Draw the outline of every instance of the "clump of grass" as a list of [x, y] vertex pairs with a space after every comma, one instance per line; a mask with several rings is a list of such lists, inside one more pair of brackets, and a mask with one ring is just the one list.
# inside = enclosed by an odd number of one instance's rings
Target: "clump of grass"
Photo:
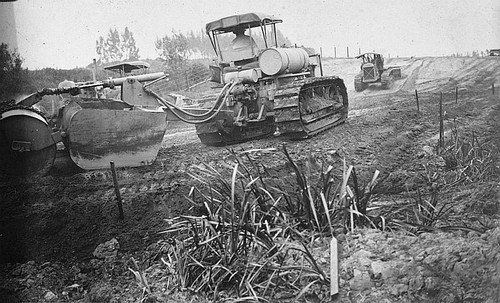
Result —
[[391, 209], [391, 226], [401, 228], [415, 234], [426, 231], [430, 231], [441, 221], [445, 221], [445, 217], [453, 207], [453, 203], [440, 201], [440, 193], [443, 186], [441, 181], [443, 176], [434, 168], [428, 165], [424, 165], [424, 173], [421, 174], [424, 186], [417, 188], [415, 194], [409, 199], [414, 202], [408, 205], [400, 206], [395, 209]]
[[[326, 166], [322, 162], [319, 166], [316, 160], [309, 156], [305, 163], [305, 169], [301, 168], [290, 156], [285, 147], [284, 152], [295, 173], [297, 185], [300, 193], [297, 205], [293, 213], [304, 219], [304, 221], [309, 223], [309, 228], [315, 229], [322, 233], [328, 232], [332, 237], [334, 234], [334, 227], [340, 225], [353, 231], [355, 227], [364, 226], [377, 226], [372, 220], [376, 218], [368, 216], [368, 204], [373, 194], [377, 180], [380, 171], [376, 170], [371, 180], [363, 187], [360, 183], [354, 167], [346, 164], [345, 160], [341, 160], [342, 168], [340, 176], [336, 176], [334, 166], [330, 165]], [[376, 217], [385, 223], [384, 218]], [[315, 164], [320, 167], [312, 169]]]
[[[333, 236], [336, 229], [345, 224], [354, 228], [371, 222], [367, 207], [379, 172], [362, 188], [353, 167], [347, 167], [344, 160], [340, 177], [332, 165], [325, 166], [311, 155], [302, 166], [283, 147], [283, 152], [292, 170], [296, 184], [292, 180], [275, 178], [265, 167], [253, 160], [248, 151], [232, 152], [236, 163], [229, 170], [221, 171], [206, 164], [194, 166], [190, 174], [200, 184], [191, 188], [187, 200], [200, 210], [200, 215], [185, 215], [172, 219], [170, 227], [163, 232], [171, 238], [162, 260], [169, 273], [169, 281], [181, 288], [213, 295], [213, 300], [220, 300], [229, 294], [235, 294], [240, 300], [265, 301], [278, 298], [298, 299], [314, 289], [329, 286], [329, 277], [319, 264], [310, 248], [312, 239]], [[276, 152], [273, 150], [255, 150], [251, 152]], [[318, 170], [313, 167], [319, 166], [323, 168]]]
[[139, 301], [143, 302], [145, 299], [147, 295], [151, 295], [151, 289], [145, 274], [143, 270], [140, 269], [135, 259], [131, 257], [131, 260], [134, 265], [135, 269], [133, 269], [129, 267], [128, 269], [132, 272], [135, 277], [137, 283], [140, 287], [142, 291], [141, 296], [141, 300]]
[[[190, 194], [190, 199], [193, 204], [203, 205], [205, 214], [201, 216], [183, 216], [176, 218], [174, 223], [165, 233], [181, 235], [183, 241], [177, 241], [173, 250], [177, 276], [182, 287], [189, 288], [197, 292], [213, 293], [216, 300], [221, 292], [234, 292], [240, 297], [250, 297], [256, 300], [261, 300], [261, 296], [266, 294], [268, 288], [283, 283], [282, 266], [286, 257], [283, 251], [286, 243], [279, 245], [275, 238], [282, 233], [286, 233], [282, 227], [276, 227], [280, 217], [279, 211], [272, 209], [279, 200], [262, 186], [257, 185], [259, 178], [251, 176], [245, 168], [241, 170], [238, 163], [233, 168], [232, 176], [229, 182], [214, 169], [206, 165], [197, 167], [198, 175], [192, 175], [209, 188], [208, 195], [197, 188], [193, 188]], [[271, 275], [274, 279], [268, 280]]]
[[[166, 271], [168, 284], [178, 288], [211, 295], [213, 300], [220, 301], [228, 297], [237, 297], [236, 302], [256, 301], [265, 302], [279, 299], [298, 300], [309, 293], [329, 286], [330, 278], [326, 271], [317, 261], [317, 257], [312, 249], [313, 239], [326, 239], [362, 226], [383, 229], [401, 228], [414, 233], [425, 231], [467, 228], [443, 224], [453, 205], [442, 198], [441, 193], [449, 184], [443, 176], [442, 168], [425, 165], [425, 171], [421, 176], [423, 186], [417, 189], [413, 196], [412, 204], [377, 210], [378, 215], [374, 215], [370, 203], [373, 199], [380, 171], [375, 170], [371, 178], [360, 178], [356, 169], [341, 158], [323, 160], [310, 154], [304, 160], [295, 160], [284, 146], [282, 151], [290, 169], [290, 174], [276, 175], [262, 164], [255, 161], [251, 154], [277, 152], [273, 149], [231, 152], [235, 163], [225, 169], [217, 169], [207, 164], [194, 165], [189, 175], [199, 182], [188, 194], [188, 201], [200, 211], [196, 214], [180, 216], [171, 220], [169, 228], [163, 232], [171, 240], [165, 244], [161, 259]], [[329, 293], [324, 289], [318, 293]]]
[[423, 186], [418, 188], [411, 199], [414, 203], [393, 209], [390, 214], [392, 226], [416, 233], [435, 230], [460, 230], [481, 232], [485, 230], [480, 230], [464, 225], [450, 225], [448, 218], [455, 205], [453, 201], [443, 198], [443, 193], [468, 183], [488, 182], [497, 177], [496, 161], [489, 145], [481, 142], [473, 131], [470, 136], [460, 136], [455, 126], [450, 139], [445, 141], [440, 155], [444, 161], [444, 166], [425, 164], [423, 173], [419, 175]]
[[447, 186], [453, 186], [466, 183], [489, 181], [493, 178], [498, 176], [498, 172], [495, 164], [496, 160], [492, 152], [493, 148], [490, 144], [481, 141], [477, 135], [473, 132], [468, 136], [460, 135], [455, 125], [451, 133], [451, 138], [445, 142], [445, 147], [441, 154], [445, 162], [447, 170], [453, 172], [452, 177], [447, 179]]

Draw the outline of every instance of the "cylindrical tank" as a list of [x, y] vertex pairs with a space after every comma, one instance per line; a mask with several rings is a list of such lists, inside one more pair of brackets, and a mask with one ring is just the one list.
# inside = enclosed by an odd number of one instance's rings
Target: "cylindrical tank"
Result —
[[26, 176], [38, 174], [42, 175], [48, 172], [54, 161], [56, 153], [56, 143], [52, 135], [52, 131], [44, 117], [36, 111], [22, 108], [15, 108], [2, 112], [0, 119], [0, 176]]
[[232, 80], [237, 81], [255, 83], [259, 81], [257, 80], [261, 77], [261, 73], [259, 73], [259, 70], [255, 69], [250, 69], [246, 70], [238, 71], [226, 73], [224, 76], [224, 82], [227, 83], [231, 82]]
[[304, 49], [300, 48], [268, 48], [261, 53], [259, 57], [259, 65], [263, 73], [269, 75], [275, 75], [285, 73], [294, 73], [299, 72], [305, 68], [309, 65], [309, 57], [307, 53]]

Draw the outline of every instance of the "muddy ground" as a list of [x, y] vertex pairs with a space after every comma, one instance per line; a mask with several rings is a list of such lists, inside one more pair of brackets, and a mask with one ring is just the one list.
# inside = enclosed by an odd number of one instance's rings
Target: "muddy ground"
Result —
[[[163, 237], [157, 233], [167, 227], [165, 219], [192, 212], [192, 205], [185, 201], [191, 186], [197, 183], [186, 173], [196, 164], [205, 163], [221, 169], [235, 164], [228, 148], [206, 147], [199, 142], [192, 126], [179, 123], [171, 123], [156, 162], [149, 167], [117, 169], [125, 217], [120, 221], [110, 170], [80, 172], [60, 154], [49, 176], [20, 183], [4, 182], [0, 185], [0, 299], [22, 302], [58, 301], [63, 302], [140, 302], [141, 291], [129, 269], [131, 257], [141, 261], [147, 259], [154, 244]], [[439, 138], [439, 98], [443, 92], [445, 134], [450, 138], [452, 129], [464, 135], [469, 134], [488, 144], [498, 172], [498, 159], [500, 143], [500, 91], [492, 92], [492, 83], [500, 84], [500, 60], [496, 58], [395, 58], [387, 60], [386, 65], [401, 65], [403, 77], [390, 90], [383, 90], [376, 84], [359, 93], [354, 91], [353, 79], [359, 68], [359, 61], [352, 59], [326, 59], [323, 65], [326, 75], [339, 75], [349, 89], [349, 117], [346, 123], [304, 141], [289, 141], [277, 136], [230, 146], [235, 151], [275, 147], [276, 152], [254, 154], [254, 159], [263, 163], [277, 177], [290, 175], [291, 171], [281, 150], [284, 144], [294, 160], [301, 161], [310, 154], [319, 158], [339, 156], [355, 167], [362, 180], [369, 180], [376, 169], [380, 171], [380, 179], [373, 202], [373, 206], [407, 204], [414, 198], [409, 194], [421, 185], [419, 177], [425, 173], [425, 165], [444, 161], [433, 150]], [[339, 302], [499, 302], [500, 274], [500, 178], [493, 174], [487, 181], [465, 184], [441, 195], [442, 201], [453, 201], [456, 205], [447, 219], [449, 225], [466, 225], [477, 231], [435, 232], [413, 236], [400, 232], [384, 232], [376, 230], [359, 230], [339, 237], [341, 248], [340, 262], [341, 273]], [[162, 294], [161, 279], [150, 263], [147, 272], [155, 289], [157, 301], [201, 301], [195, 295]], [[112, 265], [92, 255], [97, 245], [116, 238], [118, 258]], [[319, 245], [314, 249], [320, 257], [326, 246]], [[415, 89], [419, 95], [419, 112], [416, 104]], [[380, 273], [382, 278], [377, 281], [374, 274]]]

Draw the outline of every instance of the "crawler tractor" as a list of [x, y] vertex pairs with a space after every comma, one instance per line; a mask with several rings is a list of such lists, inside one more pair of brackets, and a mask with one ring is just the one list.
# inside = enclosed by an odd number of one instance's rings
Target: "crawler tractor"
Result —
[[[278, 46], [276, 26], [283, 20], [256, 12], [226, 17], [206, 24], [206, 32], [218, 57], [210, 67], [212, 81], [219, 84], [222, 88], [215, 105], [210, 105], [213, 116], [193, 122], [193, 113], [183, 113], [180, 118], [196, 124], [196, 132], [202, 143], [217, 146], [236, 143], [274, 134], [287, 136], [296, 139], [307, 138], [346, 121], [348, 111], [348, 96], [343, 80], [336, 76], [323, 76], [321, 69], [321, 57], [316, 54], [308, 54], [305, 49], [292, 47], [288, 48]], [[232, 33], [244, 32], [254, 41], [246, 48], [224, 45], [224, 35], [230, 35], [230, 40], [234, 37]], [[174, 109], [171, 113], [180, 113]], [[320, 71], [321, 76], [315, 76]]]
[[355, 76], [354, 83], [355, 90], [358, 92], [362, 91], [367, 88], [367, 86], [373, 83], [381, 83], [381, 88], [386, 89], [391, 88], [393, 81], [401, 78], [401, 68], [396, 66], [384, 68], [384, 59], [382, 55], [377, 53], [365, 53], [355, 57], [362, 60], [361, 68], [361, 72]]

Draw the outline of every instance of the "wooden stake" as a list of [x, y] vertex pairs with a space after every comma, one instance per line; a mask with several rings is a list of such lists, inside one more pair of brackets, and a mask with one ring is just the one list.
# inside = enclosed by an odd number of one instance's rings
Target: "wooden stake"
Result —
[[443, 100], [443, 95], [441, 91], [440, 95], [439, 112], [440, 117], [439, 136], [439, 147], [440, 149], [444, 147], [444, 136], [443, 117], [443, 110], [442, 106]]
[[189, 78], [187, 72], [185, 72], [185, 76], [187, 88], [189, 90], [190, 85]]
[[115, 192], [117, 198], [117, 202], [119, 211], [119, 219], [124, 219], [124, 215], [123, 210], [122, 201], [121, 197], [118, 183], [117, 178], [115, 167], [115, 165], [113, 161], [110, 162], [110, 163], [112, 174], [114, 184]]
[[418, 92], [415, 88], [415, 92], [417, 107], [417, 112], [419, 112], [419, 103]]
[[339, 284], [338, 263], [338, 252], [337, 241], [335, 237], [332, 237], [332, 239], [330, 245], [330, 275], [331, 287], [330, 292], [331, 296], [335, 295], [339, 293]]
[[323, 72], [322, 61], [322, 57], [321, 55], [319, 62], [320, 71], [320, 75], [323, 76]]
[[492, 95], [496, 94], [495, 93], [495, 87], [493, 82], [492, 84]]
[[458, 87], [456, 87], [455, 94], [456, 104], [458, 101]]
[[351, 200], [349, 200], [350, 204], [350, 222], [351, 232], [354, 233], [354, 212], [353, 205]]

